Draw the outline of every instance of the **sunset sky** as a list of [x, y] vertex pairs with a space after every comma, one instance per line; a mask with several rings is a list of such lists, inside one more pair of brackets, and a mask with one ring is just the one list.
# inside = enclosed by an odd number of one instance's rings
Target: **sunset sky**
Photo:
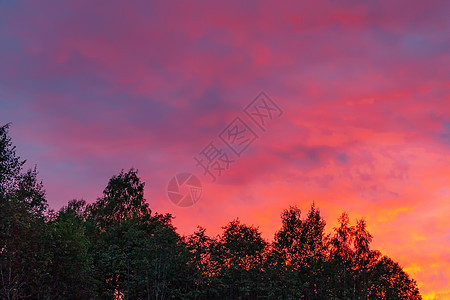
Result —
[[[266, 239], [271, 240], [280, 223], [280, 212], [295, 204], [305, 213], [314, 201], [327, 222], [328, 232], [337, 224], [337, 217], [346, 210], [353, 221], [364, 216], [374, 237], [372, 246], [393, 258], [416, 280], [425, 299], [450, 299], [450, 1], [222, 1], [16, 1], [0, 0], [0, 125], [12, 122], [10, 134], [20, 156], [26, 159], [28, 168], [36, 165], [45, 186], [50, 207], [57, 210], [74, 198], [92, 202], [99, 197], [111, 176], [135, 167], [146, 184], [145, 195], [153, 212], [172, 212], [179, 234], [190, 234], [201, 224], [211, 236], [217, 234], [226, 223], [237, 217], [244, 222], [258, 226]], [[179, 172], [190, 172], [199, 178], [203, 189], [201, 199], [191, 207], [178, 207], [167, 198], [167, 184]], [[214, 183], [194, 159], [212, 141], [234, 160]], [[257, 136], [238, 158], [221, 140], [220, 135], [238, 116]], [[243, 110], [263, 91], [283, 111], [267, 121], [263, 131]]]

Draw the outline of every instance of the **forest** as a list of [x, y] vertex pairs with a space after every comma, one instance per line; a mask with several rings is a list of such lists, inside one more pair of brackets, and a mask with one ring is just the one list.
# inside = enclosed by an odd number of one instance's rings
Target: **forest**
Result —
[[139, 178], [137, 170], [124, 171], [109, 179], [102, 196], [92, 203], [74, 199], [58, 211], [51, 210], [46, 201], [43, 184], [37, 179], [37, 168], [24, 170], [25, 161], [19, 157], [8, 133], [9, 124], [0, 127], [0, 299], [422, 299], [416, 283], [397, 262], [370, 247], [373, 238], [363, 218], [352, 224], [346, 212], [340, 216], [338, 226], [327, 234], [325, 221], [315, 204], [304, 216], [296, 206], [286, 208], [281, 214], [280, 227], [271, 241], [265, 240], [257, 227], [244, 224], [237, 218], [224, 226], [222, 233], [217, 236], [208, 236], [205, 229], [201, 227], [191, 235], [185, 236], [178, 234], [172, 222], [173, 215], [152, 212], [144, 197], [144, 182]]

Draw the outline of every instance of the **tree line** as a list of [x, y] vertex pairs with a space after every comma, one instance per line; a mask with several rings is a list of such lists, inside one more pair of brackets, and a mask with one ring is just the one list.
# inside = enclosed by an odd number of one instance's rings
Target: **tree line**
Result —
[[342, 214], [337, 228], [330, 234], [325, 234], [325, 223], [314, 203], [304, 217], [297, 207], [289, 207], [281, 213], [281, 228], [276, 233], [272, 242], [265, 241], [257, 227], [247, 225], [236, 219], [227, 224], [220, 235], [213, 237], [207, 235], [203, 227], [188, 236], [180, 236], [172, 224], [173, 215], [152, 213], [144, 197], [144, 185], [136, 170], [124, 171], [110, 179], [101, 197], [91, 204], [81, 200], [73, 200], [57, 212], [50, 210], [47, 204], [42, 183], [38, 181], [36, 168], [24, 171], [24, 161], [17, 155], [6, 126], [0, 127], [0, 299], [421, 299], [416, 282], [406, 274], [398, 263], [370, 247], [372, 237], [363, 218], [352, 225], [347, 214]]

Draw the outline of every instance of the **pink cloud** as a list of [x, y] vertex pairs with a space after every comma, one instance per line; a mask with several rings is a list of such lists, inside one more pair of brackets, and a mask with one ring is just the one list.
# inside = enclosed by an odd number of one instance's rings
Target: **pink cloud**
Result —
[[[190, 4], [138, 1], [131, 3], [106, 2], [96, 5], [82, 1], [71, 1], [65, 4], [26, 2], [22, 5], [0, 3], [0, 65], [0, 120], [14, 123], [12, 131], [23, 156], [32, 164], [37, 163], [47, 188], [49, 203], [57, 209], [75, 196], [92, 201], [99, 196], [109, 177], [123, 169], [136, 167], [147, 184], [146, 195], [154, 211], [174, 213], [180, 232], [190, 233], [199, 225], [206, 226], [211, 234], [218, 233], [225, 223], [238, 216], [245, 222], [259, 226], [269, 240], [279, 225], [279, 213], [290, 204], [298, 204], [305, 212], [313, 200], [320, 207], [331, 231], [341, 211], [347, 210], [352, 218], [365, 216], [375, 237], [374, 245], [401, 263], [418, 280], [424, 296], [445, 299], [449, 279], [448, 235], [449, 129], [449, 98], [448, 3], [443, 1], [414, 2], [408, 1], [378, 3], [319, 1], [309, 4], [294, 2], [284, 5], [272, 2], [245, 4], [237, 2]], [[258, 131], [259, 137], [216, 183], [211, 183], [195, 165], [193, 157], [227, 125], [262, 89], [284, 109], [283, 117], [273, 122], [265, 133]], [[197, 173], [204, 184], [203, 199], [189, 209], [178, 208], [168, 201], [165, 191], [168, 180], [180, 170]]]

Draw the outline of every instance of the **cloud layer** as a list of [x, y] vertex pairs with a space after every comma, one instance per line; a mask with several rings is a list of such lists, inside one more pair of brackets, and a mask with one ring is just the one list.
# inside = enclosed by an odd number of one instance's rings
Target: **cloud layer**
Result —
[[[146, 197], [154, 211], [174, 213], [175, 224], [182, 233], [190, 233], [200, 224], [212, 234], [218, 233], [225, 223], [238, 216], [244, 221], [258, 225], [268, 240], [278, 228], [280, 211], [293, 203], [306, 211], [313, 200], [320, 207], [331, 230], [338, 215], [345, 210], [354, 218], [365, 216], [375, 237], [374, 246], [397, 260], [419, 283], [422, 293], [429, 299], [450, 297], [450, 228], [448, 218], [450, 214], [450, 71], [450, 7], [448, 1], [393, 1], [372, 2], [350, 1], [315, 1], [309, 4], [296, 1], [286, 4], [262, 1], [241, 2], [237, 1], [181, 3], [174, 1], [151, 2], [147, 1], [69, 1], [62, 3], [50, 1], [0, 1], [0, 123], [14, 122], [11, 131], [20, 154], [32, 165], [37, 164], [46, 187], [50, 205], [56, 210], [74, 197], [95, 201], [110, 176], [130, 167], [137, 167], [146, 183]], [[193, 160], [212, 140], [220, 146], [219, 134], [236, 117], [241, 117], [259, 136], [213, 184]], [[194, 206], [182, 209], [175, 206], [166, 198], [166, 186], [172, 176], [183, 171], [195, 173], [203, 182], [203, 198]], [[242, 111], [260, 92], [264, 91], [285, 111], [280, 118], [272, 120], [263, 132]]]

